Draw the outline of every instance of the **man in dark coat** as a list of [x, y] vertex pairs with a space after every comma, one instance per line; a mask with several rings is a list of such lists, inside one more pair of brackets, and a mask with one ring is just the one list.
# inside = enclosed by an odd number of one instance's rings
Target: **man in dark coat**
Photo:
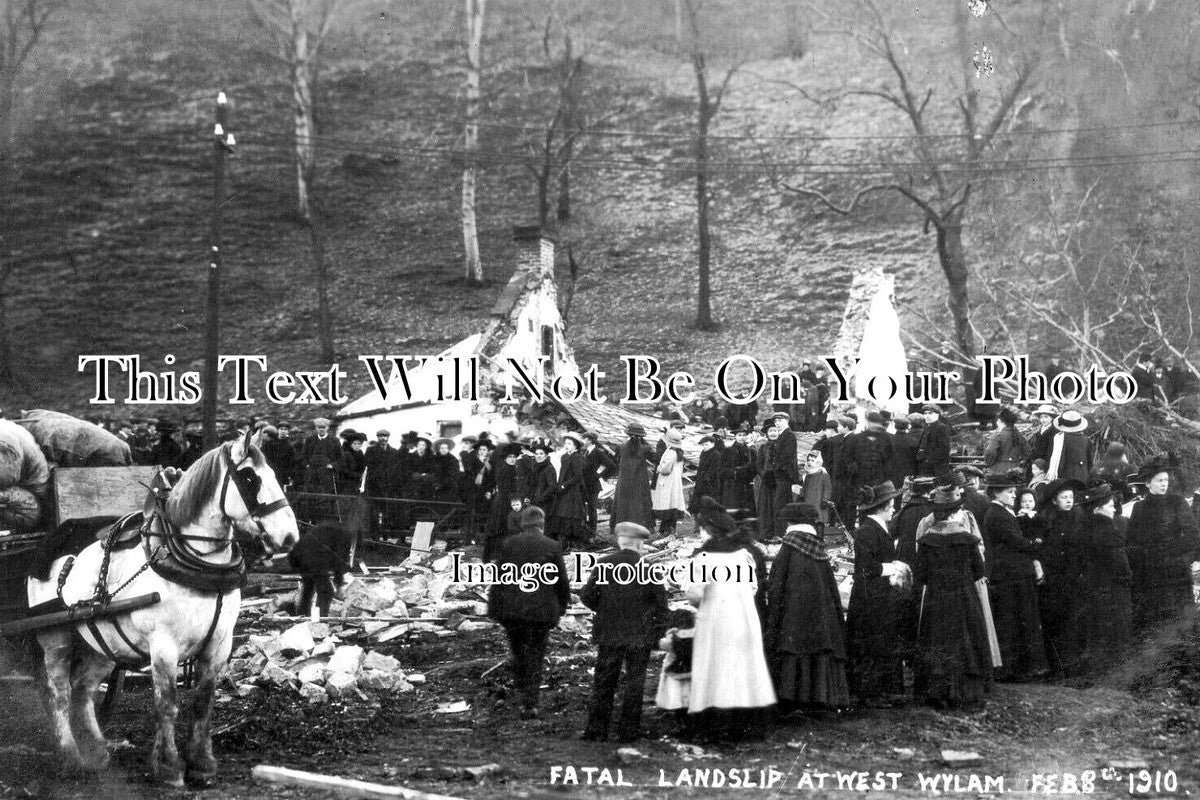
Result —
[[910, 432], [910, 424], [907, 419], [900, 417], [894, 423], [896, 432], [892, 437], [893, 452], [891, 478], [895, 486], [902, 487], [906, 479], [916, 474], [916, 458], [918, 442]]
[[295, 471], [296, 454], [291, 444], [281, 438], [278, 429], [273, 426], [266, 426], [262, 431], [262, 437], [260, 448], [268, 464], [273, 471], [280, 486], [286, 486], [291, 479]]
[[918, 475], [941, 476], [949, 471], [950, 459], [950, 428], [941, 419], [941, 408], [932, 404], [925, 404], [923, 409], [926, 425], [918, 444]]
[[[921, 521], [933, 512], [930, 496], [934, 485], [934, 479], [926, 476], [912, 478], [909, 499], [902, 506], [889, 525], [889, 530], [896, 543], [896, 557], [913, 568], [916, 563], [916, 541], [917, 529]], [[919, 597], [910, 592], [898, 600], [897, 609], [902, 658], [911, 666], [915, 665], [917, 629], [919, 618]]]
[[776, 513], [773, 529], [773, 536], [782, 536], [787, 524], [778, 517], [778, 512], [791, 503], [800, 491], [800, 478], [796, 434], [790, 428], [790, 416], [778, 411], [772, 418], [779, 433], [772, 454], [771, 470], [774, 477], [774, 496], [772, 507]]
[[597, 434], [589, 431], [582, 434], [585, 444], [583, 449], [584, 463], [584, 501], [586, 509], [586, 524], [590, 535], [595, 536], [598, 532], [598, 518], [599, 494], [602, 488], [601, 478], [613, 478], [617, 470], [616, 461], [608, 451], [599, 444]]
[[150, 450], [149, 459], [151, 464], [157, 466], [182, 468], [183, 447], [174, 438], [179, 428], [175, 423], [165, 420], [159, 420], [154, 427], [159, 437], [157, 441]]
[[847, 618], [847, 637], [850, 659], [850, 677], [852, 690], [860, 699], [870, 702], [884, 699], [884, 695], [898, 695], [904, 692], [901, 644], [896, 635], [900, 594], [889, 578], [908, 570], [908, 566], [898, 559], [894, 542], [887, 526], [894, 515], [893, 500], [900, 494], [889, 481], [877, 486], [863, 488], [858, 505], [861, 523], [854, 532], [854, 573]]
[[[753, 508], [755, 504], [752, 483], [755, 471], [754, 456], [747, 443], [749, 431], [748, 425], [739, 426], [735, 440], [721, 448], [715, 442], [713, 452], [719, 454], [720, 464], [720, 494], [709, 495], [719, 500], [725, 508]], [[703, 493], [693, 492], [693, 502], [698, 502]]]
[[539, 692], [549, 631], [556, 625], [569, 606], [571, 597], [569, 580], [560, 545], [544, 535], [545, 515], [538, 507], [528, 507], [522, 511], [521, 533], [504, 539], [499, 543], [496, 562], [502, 571], [508, 564], [520, 576], [524, 570], [535, 570], [546, 580], [537, 580], [533, 591], [526, 591], [519, 585], [508, 582], [494, 582], [489, 589], [488, 615], [503, 625], [513, 653], [515, 680], [522, 704], [521, 719], [537, 719]]
[[644, 526], [623, 521], [614, 527], [619, 551], [600, 560], [580, 594], [582, 603], [596, 612], [593, 622], [593, 641], [598, 647], [592, 695], [583, 736], [584, 740], [605, 741], [608, 736], [615, 695], [619, 680], [621, 685], [621, 700], [617, 726], [617, 737], [620, 742], [636, 741], [641, 735], [640, 724], [647, 666], [651, 650], [663, 634], [668, 610], [665, 587], [660, 584], [638, 580], [625, 582], [613, 569], [632, 570], [641, 559], [645, 543], [651, 534]]
[[289, 556], [290, 567], [301, 576], [301, 589], [295, 612], [302, 616], [308, 616], [314, 600], [321, 616], [328, 615], [332, 599], [342, 575], [353, 570], [349, 562], [355, 535], [338, 522], [326, 519], [310, 531], [303, 532]]
[[1154, 373], [1154, 365], [1151, 354], [1143, 351], [1139, 356], [1137, 363], [1130, 373], [1134, 380], [1137, 388], [1136, 399], [1145, 400], [1155, 403], [1159, 402], [1157, 382]]
[[325, 418], [319, 418], [314, 421], [314, 433], [303, 441], [299, 454], [299, 467], [304, 470], [303, 491], [330, 494], [335, 490], [337, 476], [343, 457], [342, 449], [337, 439], [329, 434], [330, 421]]
[[1074, 410], [1067, 410], [1055, 418], [1053, 425], [1056, 432], [1051, 441], [1051, 450], [1048, 462], [1047, 478], [1052, 481], [1060, 479], [1086, 482], [1092, 470], [1093, 460], [1090, 445], [1084, 432], [1088, 426], [1088, 420]]
[[849, 478], [852, 485], [857, 487], [878, 485], [892, 479], [894, 451], [890, 435], [885, 430], [882, 417], [878, 412], [872, 411], [867, 414], [867, 426], [863, 431], [849, 435], [842, 446], [840, 458], [846, 462], [850, 471]]

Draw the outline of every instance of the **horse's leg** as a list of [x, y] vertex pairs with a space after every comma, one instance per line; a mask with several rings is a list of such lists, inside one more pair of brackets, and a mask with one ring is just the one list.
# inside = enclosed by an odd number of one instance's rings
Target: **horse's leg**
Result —
[[183, 768], [175, 741], [175, 723], [178, 713], [178, 693], [177, 688], [178, 654], [174, 649], [164, 649], [160, 644], [151, 648], [152, 672], [157, 720], [156, 736], [151, 755], [151, 771], [155, 780], [176, 786], [183, 787]]
[[113, 662], [102, 656], [89, 651], [80, 655], [73, 666], [72, 673], [71, 717], [82, 762], [86, 769], [97, 771], [104, 769], [110, 760], [107, 744], [96, 717], [95, 694], [99, 685], [113, 668]]
[[86, 769], [85, 765], [80, 755], [71, 726], [71, 665], [74, 649], [71, 630], [56, 629], [38, 634], [38, 640], [43, 652], [46, 675], [47, 702], [59, 754], [65, 767], [69, 769]]
[[194, 665], [197, 682], [192, 694], [192, 724], [191, 735], [185, 751], [189, 782], [206, 787], [217, 775], [217, 764], [212, 750], [211, 731], [211, 721], [217, 684], [226, 671], [232, 639], [228, 638], [218, 646], [215, 654], [197, 656]]

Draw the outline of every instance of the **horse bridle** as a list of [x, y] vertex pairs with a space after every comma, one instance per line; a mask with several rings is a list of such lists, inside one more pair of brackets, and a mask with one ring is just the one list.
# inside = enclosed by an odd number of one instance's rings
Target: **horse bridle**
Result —
[[238, 467], [233, 463], [230, 453], [232, 445], [226, 445], [222, 450], [221, 457], [226, 470], [220, 494], [219, 505], [222, 514], [231, 525], [232, 521], [225, 512], [225, 502], [230, 482], [234, 485], [241, 500], [248, 510], [252, 519], [262, 535], [266, 536], [267, 532], [262, 522], [262, 518], [274, 512], [290, 506], [286, 496], [269, 503], [262, 503], [259, 497], [263, 480], [252, 467]]

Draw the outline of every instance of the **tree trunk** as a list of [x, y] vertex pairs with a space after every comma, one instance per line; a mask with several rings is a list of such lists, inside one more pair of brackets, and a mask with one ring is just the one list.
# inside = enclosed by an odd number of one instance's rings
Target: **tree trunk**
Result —
[[696, 162], [696, 191], [698, 238], [698, 283], [696, 327], [701, 330], [711, 330], [715, 327], [711, 308], [710, 291], [710, 268], [711, 246], [709, 225], [708, 146], [708, 131], [713, 113], [710, 102], [703, 56], [694, 54], [693, 62], [697, 85], [698, 107], [697, 115]]
[[567, 144], [562, 157], [564, 162], [559, 174], [557, 208], [557, 219], [563, 222], [567, 221], [572, 217], [571, 202], [571, 170], [570, 163], [573, 156], [573, 144]]
[[[15, 378], [15, 368], [13, 362], [7, 315], [7, 280], [3, 280], [0, 284], [0, 382], [11, 383]], [[4, 269], [0, 267], [0, 273]]]
[[306, 227], [309, 234], [317, 276], [318, 310], [318, 333], [321, 352], [320, 357], [321, 361], [330, 365], [336, 360], [331, 309], [329, 297], [329, 273], [323, 237], [315, 208], [310, 208], [310, 212], [306, 219]]
[[301, 219], [307, 222], [310, 217], [310, 183], [315, 161], [313, 136], [315, 132], [312, 94], [310, 78], [311, 68], [306, 20], [300, 13], [299, 4], [292, 2], [291, 7], [292, 37], [293, 42], [292, 59], [292, 87], [293, 95], [295, 163], [297, 186], [297, 211]]
[[464, 267], [466, 283], [473, 285], [482, 285], [483, 275], [479, 251], [476, 218], [476, 160], [478, 145], [478, 117], [479, 113], [483, 22], [486, 0], [466, 0], [466, 37], [467, 65], [465, 87], [464, 164], [462, 180], [462, 228], [464, 244]]
[[962, 213], [957, 211], [952, 215], [936, 223], [938, 255], [947, 283], [949, 292], [949, 307], [954, 321], [957, 344], [966, 358], [973, 359], [976, 354], [975, 340], [971, 325], [968, 286], [969, 274], [962, 242]]

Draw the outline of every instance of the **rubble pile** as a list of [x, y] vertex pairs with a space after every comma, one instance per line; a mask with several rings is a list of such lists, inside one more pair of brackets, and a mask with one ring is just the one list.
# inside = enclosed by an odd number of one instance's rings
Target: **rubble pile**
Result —
[[358, 645], [344, 643], [325, 622], [299, 622], [278, 634], [250, 634], [247, 641], [235, 649], [230, 659], [228, 678], [238, 696], [247, 696], [265, 688], [295, 691], [308, 703], [323, 703], [332, 700], [368, 699], [368, 693], [405, 693], [424, 682], [424, 676], [405, 672], [396, 658]]

